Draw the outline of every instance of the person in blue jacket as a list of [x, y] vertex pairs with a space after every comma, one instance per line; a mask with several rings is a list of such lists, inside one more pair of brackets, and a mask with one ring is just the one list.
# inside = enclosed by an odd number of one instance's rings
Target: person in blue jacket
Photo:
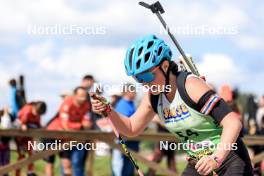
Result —
[[[118, 100], [115, 106], [115, 110], [120, 113], [128, 117], [128, 118], [133, 115], [136, 110], [135, 103], [134, 105], [134, 100], [136, 96], [135, 88], [134, 85], [130, 84], [125, 84], [123, 87], [122, 97]], [[112, 161], [112, 175], [115, 176], [133, 176], [134, 174], [134, 167], [131, 161], [124, 155], [118, 150], [113, 150]], [[125, 141], [127, 147], [135, 151], [139, 151], [139, 142], [137, 141]]]
[[11, 113], [14, 119], [13, 120], [17, 117], [17, 114], [19, 110], [19, 105], [17, 99], [17, 84], [15, 79], [11, 79], [9, 82], [10, 88], [10, 103]]

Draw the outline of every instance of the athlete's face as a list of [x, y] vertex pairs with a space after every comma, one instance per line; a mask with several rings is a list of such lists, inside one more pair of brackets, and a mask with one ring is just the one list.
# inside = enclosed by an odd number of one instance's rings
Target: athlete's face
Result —
[[165, 87], [165, 78], [163, 72], [162, 73], [161, 69], [166, 73], [168, 69], [169, 65], [168, 61], [164, 61], [160, 66], [158, 70], [157, 68], [153, 73], [155, 75], [155, 79], [152, 81], [148, 83], [143, 83], [144, 86], [148, 86], [151, 93], [151, 94], [155, 95], [159, 94], [164, 91]]
[[75, 100], [78, 105], [82, 105], [86, 100], [87, 102], [87, 92], [85, 90], [81, 89], [79, 89], [76, 93], [74, 97], [75, 97]]

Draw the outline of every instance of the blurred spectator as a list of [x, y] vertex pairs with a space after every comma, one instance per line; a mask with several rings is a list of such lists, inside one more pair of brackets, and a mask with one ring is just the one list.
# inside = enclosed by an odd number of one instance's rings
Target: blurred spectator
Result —
[[257, 111], [256, 120], [257, 126], [260, 132], [263, 128], [262, 125], [262, 124], [264, 117], [264, 95], [263, 95], [260, 100], [259, 107]]
[[12, 79], [9, 81], [10, 89], [11, 87], [10, 92], [10, 104], [12, 116], [13, 115], [16, 119], [17, 115], [17, 114], [19, 110], [19, 105], [17, 101], [17, 89], [16, 80], [14, 79]]
[[110, 97], [110, 102], [112, 107], [115, 107], [117, 102], [120, 100], [121, 96], [121, 94], [120, 90], [118, 90], [112, 89], [112, 90], [108, 92], [108, 93]]
[[256, 135], [258, 131], [257, 129], [257, 125], [255, 120], [252, 118], [250, 120], [249, 118], [248, 127], [248, 134], [251, 135]]
[[[224, 99], [234, 112], [236, 112], [241, 118], [241, 113], [238, 107], [238, 105], [236, 101], [238, 92], [238, 90], [236, 89], [233, 90], [230, 85], [225, 84], [221, 86], [219, 92], [220, 97]], [[242, 122], [242, 119], [241, 120]]]
[[91, 75], [85, 75], [82, 80], [81, 86], [84, 87], [89, 93], [90, 90], [93, 86], [95, 81], [93, 76]]
[[12, 121], [16, 119], [17, 118], [17, 114], [20, 109], [26, 104], [26, 101], [24, 87], [24, 77], [21, 75], [19, 78], [19, 85], [17, 85], [17, 81], [15, 79], [11, 79], [9, 82], [10, 88], [11, 86], [10, 95], [10, 105], [12, 117], [13, 118]]
[[24, 76], [22, 75], [20, 75], [19, 78], [18, 84], [19, 82], [17, 89], [17, 101], [19, 105], [19, 109], [21, 109], [26, 103], [26, 98], [24, 86]]
[[[264, 135], [264, 118], [262, 118], [262, 123], [260, 131], [260, 135]], [[262, 159], [262, 161], [260, 165], [260, 168], [263, 174], [264, 171], [264, 159]], [[264, 145], [263, 147], [262, 145], [260, 150], [263, 152], [264, 150]]]
[[12, 123], [11, 119], [12, 121], [12, 115], [13, 114], [9, 113], [9, 111], [8, 107], [6, 107], [1, 110], [0, 111], [0, 125], [1, 129], [9, 129], [13, 127]]
[[[87, 92], [87, 101], [90, 107], [91, 107], [91, 103], [90, 96], [89, 92], [93, 89], [94, 83], [95, 81], [93, 76], [91, 75], [85, 75], [82, 80], [80, 86], [85, 88]], [[97, 114], [94, 114], [90, 109], [88, 113], [89, 113], [90, 123], [91, 121], [91, 127], [88, 129], [98, 129], [98, 126], [96, 124], [96, 119], [101, 117]], [[83, 155], [80, 159], [79, 163], [82, 163], [80, 164], [85, 165], [88, 153], [88, 150], [85, 150], [85, 148], [82, 154]], [[91, 156], [92, 157], [94, 157], [92, 151]], [[85, 141], [88, 142], [92, 142], [90, 141]], [[94, 142], [96, 141], [91, 141]]]
[[[261, 135], [261, 131], [258, 131], [257, 125], [255, 119], [251, 118], [250, 120], [249, 118], [249, 135]], [[252, 157], [251, 159], [256, 155], [260, 154], [264, 150], [263, 146], [255, 145], [249, 147], [253, 150], [253, 153], [251, 157]], [[261, 176], [261, 162], [260, 162], [258, 163], [257, 163], [253, 166], [254, 172], [254, 176]], [[263, 133], [262, 134], [263, 136]]]
[[[36, 101], [38, 102], [32, 102], [25, 105], [18, 113], [18, 118], [21, 125], [21, 127], [20, 125], [21, 130], [25, 131], [30, 128], [40, 128], [40, 116], [44, 114], [45, 114], [47, 108], [45, 102], [41, 101]], [[28, 148], [28, 142], [34, 140], [30, 137], [17, 137], [16, 139], [18, 156], [18, 160], [25, 158], [25, 152], [26, 154], [27, 152], [30, 157], [32, 154], [32, 148]], [[33, 172], [34, 168], [34, 167], [33, 163], [30, 163], [28, 167], [28, 176], [32, 176], [37, 175]], [[19, 168], [16, 172], [16, 176], [20, 176], [20, 170]]]
[[224, 84], [226, 85], [223, 85], [220, 87], [219, 94], [221, 97], [222, 98], [228, 103], [232, 102], [233, 100], [233, 94], [231, 86]]
[[[116, 103], [116, 108], [115, 106], [116, 111], [128, 117], [132, 116], [136, 110], [135, 103], [134, 105], [134, 100], [136, 96], [136, 92], [134, 85], [130, 84], [127, 84], [123, 86], [123, 94], [120, 100]], [[134, 174], [134, 167], [130, 160], [118, 150], [114, 149], [113, 151], [112, 160], [112, 175], [115, 176], [133, 176]], [[125, 141], [127, 147], [135, 151], [139, 151], [139, 142], [137, 141]]]
[[[47, 162], [45, 169], [45, 175], [48, 176], [54, 176], [54, 167], [55, 159], [55, 155], [50, 155], [52, 156], [45, 157], [44, 160], [45, 161]], [[72, 96], [72, 91], [66, 90], [67, 91], [63, 91], [60, 95], [60, 96], [64, 101], [67, 97], [68, 98]], [[49, 143], [55, 143], [56, 141], [56, 139], [43, 138], [42, 141], [44, 144]], [[59, 113], [58, 111], [52, 119], [51, 117], [51, 120], [46, 124], [46, 128], [58, 117]]]
[[261, 126], [260, 131], [260, 135], [264, 135], [264, 118], [262, 118]]
[[253, 95], [249, 95], [247, 102], [247, 106], [249, 117], [249, 119], [254, 119], [255, 121], [256, 117], [256, 113], [258, 108], [257, 102], [256, 104], [255, 97]]
[[[261, 119], [261, 109], [262, 100], [261, 99], [259, 110], [258, 108], [253, 95], [250, 95], [248, 99], [247, 105], [249, 117], [248, 124], [248, 134], [251, 135], [260, 135], [261, 133], [260, 125], [261, 123], [260, 121], [258, 125], [257, 119], [258, 121], [257, 115], [259, 115], [260, 117], [258, 117], [259, 118]], [[252, 156], [259, 154], [263, 151], [263, 146], [255, 145], [251, 146], [251, 147], [253, 151], [253, 155]], [[254, 175], [259, 176], [261, 175], [261, 162], [254, 164]], [[257, 114], [257, 112], [258, 110], [258, 114]]]
[[120, 100], [121, 96], [117, 95], [111, 95], [110, 98], [110, 102], [113, 108], [114, 107], [115, 107], [117, 102]]
[[[10, 137], [0, 137], [0, 167], [3, 166], [8, 165], [10, 161], [10, 149], [9, 145]], [[4, 108], [4, 109], [0, 111], [0, 129], [8, 129], [12, 127], [11, 116], [12, 115], [8, 112], [8, 108]], [[3, 176], [8, 176], [8, 174], [4, 174]]]
[[[228, 105], [229, 105], [233, 112], [235, 112], [238, 116], [236, 117], [239, 117], [242, 123], [243, 124], [244, 124], [243, 122], [242, 114], [239, 109], [238, 106], [238, 104], [236, 100], [237, 98], [238, 91], [237, 89], [233, 90], [230, 85], [226, 84], [225, 84], [221, 86], [219, 92], [219, 96], [225, 100]], [[242, 138], [246, 130], [244, 125], [240, 132], [239, 136]]]
[[[90, 106], [87, 99], [88, 98], [86, 88], [82, 87], [75, 88], [73, 96], [68, 97], [64, 99], [60, 107], [57, 115], [52, 122], [48, 125], [47, 129], [50, 130], [79, 130], [88, 128], [91, 128], [91, 123], [88, 114], [90, 110]], [[62, 160], [63, 171], [63, 175], [83, 176], [85, 171], [85, 163], [84, 163], [86, 156], [86, 149], [81, 150], [77, 150], [77, 148], [73, 148], [73, 150], [67, 150], [60, 152], [60, 156]]]
[[[90, 99], [89, 91], [90, 92], [94, 92], [94, 91], [98, 93], [99, 94], [101, 93], [97, 91], [100, 90], [96, 87], [95, 86], [95, 81], [93, 76], [91, 75], [85, 75], [82, 80], [81, 83], [81, 87], [84, 87], [86, 89], [88, 98], [87, 99], [87, 100], [89, 104], [89, 106], [91, 106]], [[90, 119], [92, 123], [92, 125], [91, 129], [99, 129], [99, 128], [96, 124], [96, 120], [100, 119], [101, 117], [100, 115], [96, 114], [91, 111], [90, 112]], [[93, 90], [94, 89], [96, 90]]]

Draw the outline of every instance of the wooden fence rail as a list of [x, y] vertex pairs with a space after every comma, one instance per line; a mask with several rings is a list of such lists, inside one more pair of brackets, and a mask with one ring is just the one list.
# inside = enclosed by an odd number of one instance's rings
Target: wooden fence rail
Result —
[[[26, 131], [22, 131], [17, 129], [10, 129], [6, 130], [0, 130], [0, 136], [26, 136], [40, 139], [45, 138], [58, 139], [65, 140], [85, 141], [89, 140], [90, 141], [103, 141], [109, 144], [113, 148], [115, 148], [123, 152], [120, 146], [112, 142], [116, 136], [112, 133], [91, 130], [83, 131], [48, 131], [44, 129], [30, 129]], [[34, 162], [47, 156], [55, 154], [59, 152], [58, 150], [48, 150], [46, 151], [40, 151], [27, 158], [0, 168], [0, 175], [4, 174], [27, 165], [30, 163]], [[127, 138], [127, 140], [151, 141], [155, 142], [162, 141], [179, 142], [176, 137], [172, 134], [168, 133], [145, 133], [133, 138]], [[134, 157], [139, 161], [143, 163], [148, 167], [161, 172], [167, 175], [176, 175], [176, 173], [162, 167], [158, 164], [154, 162], [148, 160], [139, 154], [135, 152], [131, 151]], [[242, 138], [246, 145], [250, 146], [255, 145], [264, 145], [264, 136], [246, 136]], [[255, 156], [252, 160], [253, 163], [256, 163], [262, 160], [264, 156], [264, 151], [258, 155]], [[92, 163], [89, 167], [91, 169], [92, 167]]]
[[[55, 139], [82, 140], [96, 140], [111, 141], [115, 139], [115, 135], [112, 133], [97, 131], [92, 130], [82, 131], [48, 131], [44, 129], [30, 129], [26, 131], [12, 129], [8, 130], [0, 130], [0, 136], [25, 136], [37, 138], [51, 138]], [[172, 134], [168, 133], [144, 133], [136, 137], [131, 138], [127, 138], [127, 140], [140, 140], [157, 142], [160, 141], [164, 141], [179, 142], [176, 137]], [[255, 145], [264, 145], [264, 136], [246, 136], [242, 138], [246, 145], [250, 146]]]

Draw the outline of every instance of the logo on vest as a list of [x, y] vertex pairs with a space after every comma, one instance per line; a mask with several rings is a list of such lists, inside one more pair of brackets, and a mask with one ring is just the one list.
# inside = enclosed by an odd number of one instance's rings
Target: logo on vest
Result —
[[191, 116], [191, 115], [188, 108], [187, 109], [186, 105], [182, 104], [181, 105], [174, 107], [170, 108], [170, 109], [166, 107], [164, 109], [163, 107], [163, 112], [165, 123], [170, 123], [180, 121], [185, 119]]

